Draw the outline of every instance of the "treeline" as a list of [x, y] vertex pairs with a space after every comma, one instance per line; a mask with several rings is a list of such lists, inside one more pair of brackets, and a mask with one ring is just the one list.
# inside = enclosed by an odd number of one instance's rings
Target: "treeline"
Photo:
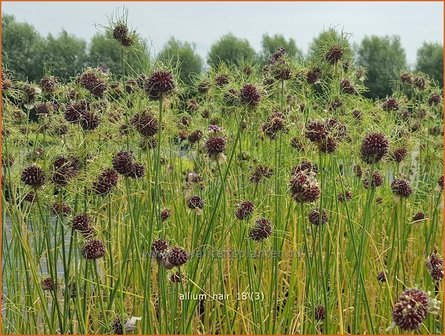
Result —
[[[121, 76], [123, 69], [137, 73], [145, 71], [149, 58], [156, 58], [177, 67], [181, 80], [186, 84], [191, 84], [196, 76], [208, 67], [216, 67], [222, 63], [235, 66], [242, 66], [250, 64], [264, 64], [280, 46], [286, 50], [288, 57], [298, 58], [307, 63], [311, 63], [316, 57], [317, 50], [323, 50], [318, 46], [327, 45], [334, 39], [343, 41], [345, 51], [356, 65], [366, 68], [365, 84], [369, 89], [366, 95], [373, 98], [381, 98], [391, 94], [392, 84], [398, 80], [402, 70], [420, 71], [428, 75], [443, 88], [443, 46], [437, 43], [425, 43], [418, 49], [416, 63], [413, 69], [409, 69], [405, 52], [398, 36], [367, 36], [358, 45], [351, 45], [346, 35], [331, 29], [320, 33], [312, 42], [306, 55], [298, 48], [295, 39], [287, 39], [282, 35], [263, 35], [261, 49], [258, 53], [248, 41], [231, 34], [224, 35], [212, 45], [205, 61], [197, 52], [194, 43], [179, 41], [172, 37], [156, 55], [143, 38], [137, 39], [137, 44], [131, 48], [125, 49], [112, 37], [109, 31], [98, 32], [89, 42], [63, 31], [56, 36], [50, 34], [45, 37], [38, 33], [32, 25], [16, 21], [13, 16], [6, 14], [2, 16], [2, 55], [4, 68], [20, 80], [39, 81], [42, 76], [49, 73], [65, 81], [81, 72], [87, 66], [93, 67], [106, 66], [114, 75]], [[125, 52], [125, 66], [121, 65], [123, 52]]]

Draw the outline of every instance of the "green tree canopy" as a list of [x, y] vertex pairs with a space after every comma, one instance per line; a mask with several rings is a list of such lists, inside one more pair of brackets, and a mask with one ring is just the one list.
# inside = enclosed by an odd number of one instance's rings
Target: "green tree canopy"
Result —
[[82, 71], [86, 64], [87, 58], [87, 45], [86, 41], [69, 34], [65, 31], [63, 31], [57, 36], [49, 35], [43, 43], [38, 55], [40, 63], [44, 66], [44, 70], [64, 80], [68, 80], [71, 77], [73, 77]]
[[287, 39], [281, 34], [276, 34], [271, 36], [265, 33], [262, 37], [262, 41], [261, 43], [262, 47], [261, 54], [260, 58], [263, 63], [267, 62], [271, 55], [275, 52], [281, 47], [285, 49], [288, 56], [292, 58], [302, 58], [302, 52], [297, 46], [295, 40], [291, 38]]
[[231, 33], [223, 36], [215, 43], [211, 47], [210, 51], [208, 55], [208, 62], [210, 66], [217, 67], [221, 63], [226, 63], [227, 65], [231, 65], [240, 66], [246, 63], [251, 63], [256, 56], [255, 50], [251, 46], [248, 40], [246, 39], [239, 38]]
[[203, 65], [203, 61], [201, 57], [197, 54], [195, 45], [188, 42], [183, 42], [179, 41], [172, 37], [165, 45], [161, 52], [159, 53], [158, 58], [161, 61], [165, 63], [171, 63], [178, 68], [180, 79], [186, 84], [191, 84], [193, 81], [193, 75], [201, 73]]
[[124, 53], [125, 67], [126, 74], [135, 74], [144, 71], [149, 58], [149, 53], [145, 41], [138, 39], [134, 46], [123, 49], [119, 42], [112, 38], [111, 33], [98, 33], [93, 36], [90, 45], [88, 59], [88, 64], [93, 67], [96, 67], [104, 65], [108, 67], [113, 74], [118, 75], [123, 75], [122, 58], [122, 53]]
[[12, 15], [4, 14], [2, 17], [2, 55], [3, 63], [8, 71], [12, 71], [16, 79], [34, 81], [39, 79], [43, 71], [43, 65], [37, 61], [39, 57], [39, 52], [43, 50], [44, 38], [35, 30], [33, 26], [26, 23], [18, 23]]
[[425, 43], [417, 50], [417, 55], [416, 70], [428, 74], [432, 78], [437, 81], [442, 88], [443, 86], [443, 45], [436, 43]]
[[396, 36], [389, 37], [389, 36], [382, 37], [376, 36], [366, 36], [357, 49], [357, 63], [367, 69], [367, 77], [365, 84], [369, 89], [366, 95], [373, 98], [382, 98], [391, 94], [393, 82], [398, 80], [401, 70], [407, 67], [405, 52], [400, 41], [400, 37]]

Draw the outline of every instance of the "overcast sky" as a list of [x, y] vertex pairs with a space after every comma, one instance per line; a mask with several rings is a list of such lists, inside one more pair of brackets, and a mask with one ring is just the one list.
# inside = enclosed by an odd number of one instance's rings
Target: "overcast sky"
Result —
[[50, 33], [56, 34], [63, 29], [85, 39], [91, 38], [98, 30], [94, 23], [106, 25], [110, 16], [125, 5], [129, 12], [128, 23], [142, 36], [150, 41], [158, 52], [171, 35], [178, 39], [196, 43], [197, 51], [205, 57], [212, 43], [225, 33], [231, 32], [240, 37], [247, 38], [255, 49], [259, 50], [262, 33], [274, 34], [280, 33], [289, 38], [294, 38], [299, 48], [306, 52], [312, 39], [321, 31], [332, 26], [351, 34], [351, 42], [358, 42], [366, 35], [389, 35], [396, 34], [400, 36], [410, 64], [415, 62], [417, 48], [425, 41], [443, 43], [443, 2], [403, 3], [399, 2], [387, 3], [359, 3], [343, 2], [329, 3], [325, 2], [317, 3], [286, 2], [278, 3], [236, 3], [232, 2], [222, 3], [175, 3], [99, 2], [57, 3], [52, 2], [28, 3], [2, 2], [2, 12], [15, 15], [18, 20], [30, 23], [43, 35]]

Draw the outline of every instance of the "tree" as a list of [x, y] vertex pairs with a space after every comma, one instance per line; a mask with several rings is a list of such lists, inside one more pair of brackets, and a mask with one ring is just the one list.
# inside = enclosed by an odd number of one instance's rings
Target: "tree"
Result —
[[37, 61], [39, 50], [42, 50], [44, 39], [32, 26], [26, 23], [22, 23], [16, 22], [14, 16], [6, 14], [2, 16], [2, 56], [3, 64], [7, 70], [13, 72], [15, 78], [22, 80], [28, 79], [32, 81], [38, 80], [42, 74], [43, 70], [42, 64]]
[[166, 44], [158, 56], [159, 60], [165, 63], [171, 63], [178, 68], [180, 78], [184, 83], [188, 85], [192, 84], [194, 74], [200, 74], [202, 70], [203, 62], [202, 58], [197, 54], [195, 45], [188, 42], [184, 42], [178, 41], [172, 37]]
[[295, 40], [291, 38], [288, 40], [281, 34], [277, 34], [270, 36], [267, 34], [262, 35], [262, 45], [261, 56], [260, 56], [262, 63], [266, 63], [270, 56], [277, 51], [281, 47], [285, 49], [288, 56], [292, 58], [302, 58], [302, 51], [297, 48]]
[[396, 36], [389, 37], [389, 36], [382, 37], [374, 36], [370, 36], [363, 39], [360, 45], [357, 49], [357, 63], [367, 69], [367, 77], [365, 84], [369, 89], [366, 95], [373, 98], [382, 98], [391, 94], [392, 90], [392, 85], [394, 81], [398, 80], [401, 70], [407, 68], [405, 52], [401, 45], [400, 37]]
[[433, 79], [437, 81], [442, 88], [443, 86], [443, 46], [438, 43], [425, 43], [417, 50], [417, 59], [416, 70], [424, 73], [429, 75]]
[[251, 46], [248, 40], [239, 38], [230, 33], [221, 37], [217, 42], [212, 45], [208, 56], [208, 60], [209, 65], [215, 67], [222, 63], [226, 63], [227, 65], [231, 65], [240, 66], [247, 63], [251, 63], [254, 59], [256, 55], [255, 50]]
[[134, 45], [128, 48], [123, 49], [119, 42], [112, 38], [111, 33], [105, 33], [107, 34], [98, 33], [92, 37], [90, 45], [88, 59], [88, 64], [93, 67], [96, 67], [104, 65], [110, 69], [111, 73], [118, 75], [122, 75], [123, 73], [122, 57], [124, 54], [124, 65], [126, 74], [129, 75], [139, 73], [145, 70], [149, 55], [145, 41], [138, 39]]
[[75, 76], [82, 71], [86, 64], [87, 58], [87, 52], [86, 54], [87, 45], [86, 41], [69, 34], [63, 30], [56, 38], [50, 33], [42, 45], [42, 47], [38, 54], [39, 59], [44, 68], [44, 70], [66, 81]]

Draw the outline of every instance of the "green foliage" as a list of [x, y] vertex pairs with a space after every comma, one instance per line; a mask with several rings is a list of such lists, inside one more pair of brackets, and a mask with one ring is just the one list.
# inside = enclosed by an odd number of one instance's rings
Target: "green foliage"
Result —
[[229, 65], [239, 66], [253, 62], [256, 56], [255, 50], [251, 46], [248, 40], [237, 37], [231, 33], [222, 36], [216, 43], [214, 43], [211, 47], [208, 57], [208, 62], [210, 66], [215, 67], [222, 63]]
[[417, 59], [416, 70], [428, 74], [431, 78], [435, 80], [443, 87], [443, 46], [438, 43], [425, 43], [417, 50]]
[[181, 42], [172, 37], [166, 44], [158, 56], [158, 59], [164, 63], [172, 63], [178, 70], [181, 81], [188, 85], [192, 84], [193, 80], [193, 75], [200, 74], [202, 70], [203, 61], [196, 51], [195, 45], [188, 42]]
[[302, 58], [303, 56], [302, 52], [297, 46], [295, 40], [291, 38], [287, 39], [281, 34], [276, 34], [271, 36], [265, 33], [262, 37], [262, 48], [260, 56], [262, 63], [266, 63], [270, 56], [280, 48], [284, 48], [288, 57], [293, 58]]
[[40, 62], [43, 66], [44, 72], [48, 72], [57, 77], [66, 80], [79, 74], [85, 66], [87, 59], [87, 45], [85, 41], [70, 34], [63, 30], [57, 37], [49, 34], [42, 45], [42, 49], [39, 51], [38, 56]]
[[400, 38], [397, 36], [388, 37], [390, 36], [381, 37], [375, 36], [370, 36], [364, 38], [357, 50], [357, 63], [367, 69], [367, 78], [364, 85], [370, 89], [366, 96], [373, 98], [382, 98], [386, 96], [391, 95], [393, 83], [398, 79], [401, 70], [407, 68], [405, 52], [400, 42]]
[[119, 42], [112, 38], [111, 33], [107, 32], [106, 34], [100, 33], [95, 34], [91, 41], [88, 59], [89, 66], [96, 67], [104, 65], [108, 67], [113, 74], [120, 76], [123, 74], [122, 55], [124, 56], [126, 73], [129, 71], [133, 74], [142, 72], [145, 68], [145, 64], [149, 57], [149, 53], [145, 41], [137, 40], [135, 44], [129, 48], [123, 48]]
[[26, 23], [18, 23], [12, 15], [5, 14], [2, 18], [2, 54], [3, 62], [6, 66], [7, 70], [14, 73], [15, 78], [22, 80], [28, 79], [31, 81], [35, 80], [41, 76], [43, 71], [42, 65], [37, 61], [41, 50], [45, 50], [44, 45], [44, 38], [35, 30], [33, 26]]

